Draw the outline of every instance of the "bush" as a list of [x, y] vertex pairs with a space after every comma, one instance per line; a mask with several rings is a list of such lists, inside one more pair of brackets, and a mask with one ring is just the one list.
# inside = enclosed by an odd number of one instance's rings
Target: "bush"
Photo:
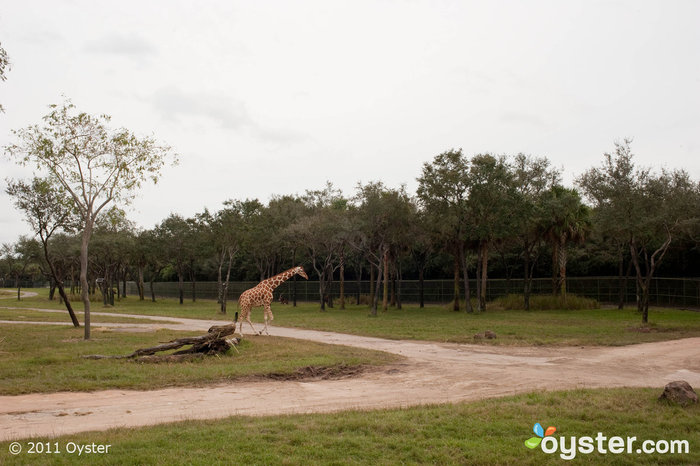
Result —
[[[565, 303], [561, 296], [547, 295], [530, 295], [530, 310], [558, 310], [599, 309], [599, 304], [595, 299], [587, 298], [568, 293]], [[496, 299], [492, 303], [493, 307], [506, 310], [524, 310], [524, 296], [521, 294], [510, 294]]]

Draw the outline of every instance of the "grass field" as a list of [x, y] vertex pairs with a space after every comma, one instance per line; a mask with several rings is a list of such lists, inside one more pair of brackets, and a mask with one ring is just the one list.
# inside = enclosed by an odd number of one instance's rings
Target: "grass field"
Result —
[[[77, 434], [57, 438], [32, 440], [60, 448], [60, 454], [28, 454], [29, 441], [21, 440], [24, 452], [16, 456], [9, 455], [9, 442], [0, 443], [0, 464], [72, 464], [82, 461], [92, 464], [373, 464], [560, 464], [565, 462], [558, 453], [546, 454], [540, 448], [528, 449], [523, 442], [533, 436], [533, 423], [557, 427], [556, 438], [604, 435], [637, 438], [636, 449], [645, 440], [688, 440], [689, 454], [577, 453], [576, 464], [700, 464], [700, 406], [678, 407], [656, 401], [661, 389], [627, 388], [534, 393], [468, 403], [399, 409], [253, 418], [236, 417], [215, 421], [189, 421], [152, 427]], [[11, 394], [63, 390], [96, 390], [106, 388], [156, 388], [174, 385], [204, 385], [257, 374], [292, 373], [299, 367], [389, 363], [396, 357], [382, 353], [273, 337], [247, 338], [240, 346], [240, 353], [183, 364], [138, 364], [122, 360], [85, 361], [79, 354], [124, 354], [134, 349], [181, 336], [182, 332], [160, 331], [155, 334], [133, 334], [109, 331], [94, 324], [92, 341], [83, 341], [81, 328], [0, 324], [0, 394]], [[619, 345], [700, 336], [700, 313], [666, 309], [651, 309], [649, 326], [642, 327], [636, 311], [604, 309], [573, 311], [514, 311], [492, 310], [479, 314], [454, 313], [441, 306], [386, 311], [371, 319], [365, 306], [319, 313], [318, 304], [302, 304], [296, 308], [275, 304], [275, 324], [384, 337], [474, 343], [473, 334], [492, 329], [499, 337], [495, 340], [482, 340], [478, 343], [510, 345]], [[140, 302], [132, 297], [106, 308], [97, 302], [92, 311], [228, 320], [235, 311], [235, 302], [228, 317], [220, 315], [213, 301], [186, 302], [183, 306], [172, 300]], [[2, 299], [1, 306], [63, 309], [57, 302], [49, 302], [43, 289], [36, 298]], [[67, 452], [70, 444], [111, 445], [109, 453], [77, 454]], [[23, 309], [5, 311], [39, 318], [47, 314]], [[257, 309], [252, 320], [260, 322], [263, 313]], [[50, 314], [56, 318], [68, 320], [67, 314]]]
[[203, 332], [179, 332], [163, 330], [153, 333], [125, 333], [94, 327], [92, 340], [83, 341], [83, 328], [47, 326], [0, 324], [0, 394], [11, 395], [36, 392], [69, 391], [87, 391], [113, 388], [126, 389], [152, 389], [170, 386], [188, 386], [227, 382], [238, 378], [276, 373], [289, 374], [307, 366], [322, 367], [372, 365], [386, 364], [399, 358], [386, 353], [284, 338], [266, 337], [245, 338], [238, 347], [239, 353], [231, 350], [221, 357], [207, 357], [197, 361], [181, 363], [141, 364], [126, 360], [87, 360], [79, 356], [90, 354], [117, 355], [130, 353], [137, 348], [154, 346], [159, 343], [184, 336], [201, 334]]
[[[542, 311], [488, 310], [483, 313], [455, 313], [442, 306], [428, 306], [422, 309], [414, 305], [405, 305], [403, 310], [378, 311], [378, 317], [370, 317], [367, 306], [350, 306], [345, 310], [333, 308], [321, 313], [317, 303], [301, 303], [296, 307], [274, 303], [275, 325], [341, 332], [395, 339], [410, 339], [465, 343], [513, 345], [623, 345], [700, 336], [700, 312], [670, 309], [651, 309], [649, 314], [650, 324], [642, 326], [640, 316], [635, 309], [546, 310]], [[237, 304], [231, 303], [228, 315], [220, 315], [216, 302], [207, 300], [187, 301], [181, 306], [176, 300], [161, 299], [155, 303], [130, 297], [115, 303], [113, 307], [105, 307], [100, 304], [94, 304], [92, 310], [96, 311], [223, 320], [232, 320]], [[46, 299], [46, 290], [34, 290], [41, 292], [40, 296], [16, 301], [3, 300], [0, 305], [54, 308], [61, 309], [59, 303]], [[492, 340], [475, 340], [474, 335], [487, 330], [495, 332], [499, 338]], [[262, 322], [262, 309], [253, 309], [252, 318], [254, 322]]]
[[[27, 308], [19, 309], [4, 309], [0, 308], [0, 320], [19, 321], [50, 322], [62, 322], [69, 323], [70, 319], [67, 311], [63, 312], [44, 312]], [[93, 325], [98, 325], [101, 323], [153, 323], [153, 321], [148, 319], [116, 316], [107, 316], [95, 315], [90, 318]], [[80, 322], [84, 322], [83, 311], [76, 311], [76, 316]]]
[[[523, 443], [533, 435], [533, 423], [557, 427], [554, 438], [560, 439], [585, 436], [596, 437], [599, 432], [608, 437], [636, 437], [632, 453], [576, 453], [574, 464], [596, 465], [601, 464], [700, 464], [700, 432], [697, 428], [700, 410], [698, 405], [681, 408], [657, 402], [658, 389], [600, 389], [528, 394], [476, 402], [405, 409], [347, 412], [332, 414], [279, 416], [258, 418], [236, 417], [218, 421], [190, 421], [153, 427], [78, 434], [32, 441], [60, 446], [61, 454], [30, 455], [26, 453], [29, 443], [21, 441], [25, 453], [12, 457], [8, 452], [9, 442], [0, 443], [0, 464], [74, 464], [80, 460], [94, 464], [127, 465], [151, 464], [156, 465], [187, 464], [200, 465], [223, 464], [436, 464], [523, 465], [564, 464], [559, 452], [546, 454], [540, 448], [528, 449]], [[634, 451], [646, 440], [688, 440], [689, 453], [645, 454]], [[68, 442], [79, 444], [111, 445], [109, 453], [84, 455], [80, 458], [67, 452]]]

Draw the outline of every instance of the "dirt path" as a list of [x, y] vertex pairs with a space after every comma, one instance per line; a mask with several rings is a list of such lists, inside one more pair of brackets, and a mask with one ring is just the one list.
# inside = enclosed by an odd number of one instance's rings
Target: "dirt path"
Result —
[[[207, 419], [238, 415], [257, 415], [316, 412], [410, 406], [422, 404], [473, 400], [539, 390], [552, 390], [589, 387], [651, 386], [660, 388], [669, 381], [681, 379], [700, 388], [700, 338], [695, 338], [621, 347], [500, 347], [389, 340], [317, 331], [273, 327], [270, 332], [275, 335], [391, 352], [406, 357], [402, 363], [365, 373], [358, 377], [339, 380], [239, 382], [202, 388], [172, 388], [150, 391], [111, 390], [89, 393], [62, 393], [0, 396], [0, 440], [56, 435], [126, 426], [140, 426], [191, 419]], [[151, 317], [155, 324], [98, 324], [102, 326], [152, 329], [156, 327], [201, 330], [222, 322], [164, 317]]]

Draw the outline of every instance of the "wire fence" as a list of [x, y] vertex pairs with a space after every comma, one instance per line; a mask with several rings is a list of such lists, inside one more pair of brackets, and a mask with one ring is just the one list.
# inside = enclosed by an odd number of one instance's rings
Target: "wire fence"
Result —
[[[567, 291], [580, 296], [595, 299], [601, 303], [618, 303], [622, 288], [626, 303], [636, 303], [637, 297], [636, 281], [632, 278], [622, 281], [617, 277], [567, 277]], [[650, 298], [650, 305], [688, 308], [700, 308], [700, 278], [654, 278], [651, 283]], [[298, 301], [320, 301], [319, 283], [315, 281], [297, 280], [297, 282], [289, 280], [275, 290], [275, 299], [282, 297], [292, 301], [296, 295]], [[454, 282], [450, 280], [424, 280], [423, 285], [423, 298], [425, 303], [448, 303], [454, 298]], [[510, 294], [523, 294], [524, 283], [523, 279], [489, 279], [487, 285], [487, 301]], [[185, 282], [183, 289], [183, 298], [191, 300], [193, 296], [198, 299], [218, 299], [218, 287], [216, 282]], [[418, 303], [420, 299], [420, 282], [416, 280], [404, 280], [394, 285], [403, 303]], [[362, 301], [370, 295], [370, 281], [353, 281], [344, 282], [344, 292], [346, 299], [351, 302]], [[179, 296], [178, 282], [154, 282], [154, 294], [159, 297], [175, 298]], [[231, 282], [228, 289], [227, 300], [237, 300], [243, 291], [255, 286], [259, 282]], [[552, 281], [549, 277], [532, 280], [532, 294], [552, 294]], [[330, 297], [337, 299], [340, 293], [340, 282], [332, 282]], [[135, 282], [127, 282], [127, 295], [138, 295]], [[476, 280], [471, 280], [470, 286], [473, 297], [476, 289]], [[147, 282], [145, 286], [145, 295], [150, 296], [150, 288]], [[462, 297], [465, 290], [461, 289]]]

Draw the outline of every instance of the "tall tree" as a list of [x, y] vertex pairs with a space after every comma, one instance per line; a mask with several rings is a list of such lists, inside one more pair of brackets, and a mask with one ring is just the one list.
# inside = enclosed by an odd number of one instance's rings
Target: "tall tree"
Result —
[[515, 186], [513, 173], [504, 156], [494, 156], [490, 154], [475, 155], [471, 160], [467, 183], [468, 189], [468, 205], [471, 228], [466, 236], [477, 243], [477, 296], [478, 310], [483, 312], [486, 308], [486, 293], [489, 249], [494, 242], [505, 238], [511, 234], [517, 218], [511, 212], [517, 212], [520, 207], [520, 198]]
[[81, 292], [85, 315], [84, 338], [90, 340], [90, 306], [88, 277], [88, 247], [96, 220], [104, 208], [114, 201], [124, 206], [132, 200], [143, 183], [148, 180], [155, 182], [171, 151], [168, 146], [160, 145], [151, 137], [140, 138], [124, 128], [115, 130], [109, 128], [110, 117], [106, 115], [95, 116], [77, 111], [71, 101], [67, 99], [62, 105], [50, 105], [51, 112], [43, 117], [43, 126], [35, 125], [12, 132], [18, 141], [5, 147], [6, 153], [22, 165], [33, 164], [40, 171], [48, 171], [49, 179], [68, 193], [81, 217], [81, 265], [80, 270]]
[[576, 180], [587, 196], [594, 202], [596, 209], [596, 218], [610, 235], [624, 238], [627, 243], [636, 274], [637, 285], [641, 293], [637, 304], [644, 323], [648, 323], [649, 293], [652, 279], [673, 241], [685, 233], [688, 226], [696, 222], [700, 214], [696, 209], [688, 208], [695, 205], [698, 187], [684, 170], [664, 171], [657, 175], [647, 168], [635, 168], [629, 139], [621, 143], [615, 143], [615, 154], [605, 153], [603, 165], [589, 170]]
[[525, 310], [530, 310], [530, 297], [532, 289], [532, 281], [536, 265], [542, 251], [545, 238], [543, 224], [543, 218], [544, 198], [554, 185], [559, 184], [561, 176], [559, 171], [550, 167], [549, 159], [542, 157], [535, 157], [518, 154], [514, 160], [513, 166], [515, 187], [519, 196], [519, 206], [510, 213], [514, 218], [514, 229], [511, 239], [516, 244], [523, 263], [524, 284], [523, 288], [524, 306]]
[[191, 224], [188, 220], [177, 214], [171, 214], [158, 225], [158, 237], [162, 238], [163, 245], [166, 249], [169, 263], [173, 266], [178, 278], [178, 290], [179, 304], [184, 304], [184, 281], [188, 268], [189, 260], [192, 254], [193, 245], [190, 241], [191, 235]]
[[[224, 208], [215, 214], [214, 218], [211, 224], [212, 243], [216, 246], [217, 268], [218, 297], [221, 313], [225, 314], [227, 310], [228, 289], [233, 261], [240, 248], [241, 240], [241, 214], [234, 201], [229, 200], [224, 203]], [[225, 279], [223, 274], [224, 266], [226, 267]]]
[[561, 295], [563, 301], [566, 302], [566, 272], [568, 257], [568, 245], [572, 243], [579, 244], [585, 241], [592, 227], [590, 208], [583, 203], [579, 194], [575, 189], [566, 188], [560, 185], [554, 185], [544, 200], [545, 233], [552, 246], [553, 254], [552, 266], [555, 271], [556, 280], [552, 290]]
[[50, 182], [49, 180], [35, 177], [30, 183], [22, 181], [9, 181], [6, 192], [14, 198], [15, 207], [25, 212], [26, 219], [31, 226], [34, 233], [39, 236], [42, 245], [43, 255], [49, 269], [49, 273], [57, 287], [71, 319], [76, 328], [80, 325], [64, 288], [64, 276], [60, 274], [56, 266], [56, 260], [50, 251], [49, 242], [53, 234], [57, 231], [72, 231], [75, 225], [74, 213], [70, 204], [67, 200], [64, 191]]
[[419, 185], [417, 191], [418, 198], [424, 210], [432, 219], [430, 221], [446, 250], [454, 256], [454, 305], [453, 310], [459, 311], [459, 273], [460, 261], [462, 267], [467, 311], [472, 312], [470, 297], [467, 257], [465, 247], [467, 232], [470, 226], [468, 198], [469, 192], [469, 161], [463, 154], [461, 149], [457, 150], [452, 149], [436, 156], [430, 164], [426, 162], [423, 166], [421, 175], [418, 179]]
[[340, 253], [344, 244], [344, 234], [348, 220], [347, 213], [348, 202], [340, 190], [334, 188], [332, 184], [327, 183], [323, 190], [307, 190], [302, 199], [307, 209], [306, 214], [300, 217], [286, 229], [286, 238], [293, 238], [300, 249], [306, 252], [308, 258], [319, 279], [319, 299], [321, 311], [326, 311], [326, 305], [333, 307], [331, 291], [334, 274], [340, 266]]
[[375, 287], [371, 308], [372, 315], [376, 317], [381, 284], [384, 282], [382, 306], [386, 309], [388, 298], [388, 266], [390, 262], [390, 255], [403, 241], [403, 237], [409, 229], [408, 224], [411, 220], [410, 213], [415, 209], [404, 187], [397, 189], [386, 188], [381, 181], [358, 186], [355, 202], [358, 206], [354, 217], [355, 227], [353, 238], [348, 244], [362, 252], [370, 263], [377, 271]]

